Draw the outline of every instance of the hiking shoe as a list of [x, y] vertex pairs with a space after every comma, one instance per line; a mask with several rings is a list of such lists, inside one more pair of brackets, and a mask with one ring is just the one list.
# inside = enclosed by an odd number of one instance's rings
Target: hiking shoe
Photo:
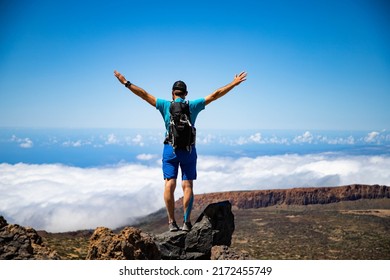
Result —
[[192, 226], [191, 222], [186, 222], [183, 224], [182, 231], [189, 232], [191, 230]]
[[173, 222], [169, 223], [169, 230], [170, 232], [174, 232], [180, 230], [180, 229], [174, 220]]

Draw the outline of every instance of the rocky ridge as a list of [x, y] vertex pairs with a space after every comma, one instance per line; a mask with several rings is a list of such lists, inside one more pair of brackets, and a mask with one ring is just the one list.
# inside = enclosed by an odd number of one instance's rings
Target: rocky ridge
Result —
[[[232, 204], [233, 208], [244, 209], [258, 208], [279, 205], [297, 205], [326, 204], [344, 201], [352, 201], [362, 199], [373, 199], [390, 198], [390, 187], [382, 185], [369, 185], [355, 184], [346, 186], [334, 187], [321, 187], [299, 188], [286, 189], [264, 190], [239, 191], [221, 192], [195, 195], [194, 204], [194, 209], [202, 209], [211, 203], [223, 200], [227, 200]], [[182, 207], [182, 198], [176, 202], [176, 207]]]
[[[189, 259], [248, 259], [249, 255], [242, 253], [237, 253], [230, 248], [232, 237], [235, 228], [233, 215], [230, 202], [223, 201], [208, 205], [198, 218], [189, 232], [180, 231], [174, 232], [167, 232], [157, 235], [150, 234], [133, 227], [126, 227], [117, 233], [108, 228], [98, 227], [93, 233], [89, 240], [88, 252], [86, 259], [91, 260], [151, 260], [168, 259], [172, 260]], [[19, 260], [60, 259], [57, 253], [46, 245], [36, 231], [29, 227], [22, 227], [18, 225], [9, 225], [4, 218], [0, 215], [0, 260]]]

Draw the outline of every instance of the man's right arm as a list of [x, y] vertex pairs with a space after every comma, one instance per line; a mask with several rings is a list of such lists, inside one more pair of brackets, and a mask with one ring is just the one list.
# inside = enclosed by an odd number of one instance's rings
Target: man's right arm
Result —
[[[157, 101], [156, 97], [155, 97], [147, 92], [143, 89], [133, 84], [130, 84], [130, 85], [126, 87], [133, 92], [133, 93], [141, 98], [147, 102], [154, 107], [156, 107], [156, 101]], [[119, 81], [120, 82], [124, 85], [125, 85], [127, 81], [125, 77], [120, 73], [115, 70], [114, 73], [114, 74]]]

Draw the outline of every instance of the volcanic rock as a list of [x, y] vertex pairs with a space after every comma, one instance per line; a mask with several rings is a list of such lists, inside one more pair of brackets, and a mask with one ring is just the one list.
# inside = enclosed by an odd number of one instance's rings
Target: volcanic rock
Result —
[[112, 230], [104, 227], [99, 227], [94, 232], [90, 239], [90, 244], [88, 248], [88, 253], [86, 259], [91, 260], [153, 260], [160, 259], [160, 254], [158, 249], [151, 236], [134, 227], [125, 227], [119, 234], [115, 234]]
[[181, 231], [175, 232], [167, 232], [156, 236], [155, 239], [160, 250], [162, 259], [211, 259], [211, 248], [216, 245], [223, 245], [230, 246], [232, 235], [234, 231], [234, 216], [231, 210], [231, 205], [229, 201], [224, 201], [222, 202], [214, 203], [207, 206], [206, 208], [196, 221], [193, 226], [190, 232], [186, 233]]
[[213, 246], [220, 245], [230, 246], [233, 232], [234, 232], [234, 216], [231, 210], [231, 204], [227, 201], [209, 204], [196, 221], [191, 229], [188, 233], [183, 231], [169, 232], [153, 236], [143, 232], [139, 228], [129, 227], [124, 228], [119, 234], [115, 234], [112, 230], [102, 227], [97, 228], [91, 237], [88, 252], [87, 259], [94, 260], [136, 260], [169, 259], [173, 260], [186, 259], [211, 259], [211, 251]]
[[34, 229], [29, 227], [24, 227], [17, 225], [9, 225], [4, 217], [0, 216], [0, 260], [59, 260], [60, 258], [56, 251], [49, 248], [42, 240], [42, 239]]

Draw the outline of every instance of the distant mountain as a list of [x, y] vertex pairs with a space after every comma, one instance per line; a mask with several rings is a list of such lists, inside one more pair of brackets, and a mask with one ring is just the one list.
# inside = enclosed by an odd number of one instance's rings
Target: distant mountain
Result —
[[[260, 208], [278, 205], [299, 205], [326, 204], [344, 201], [353, 201], [361, 199], [373, 199], [390, 198], [390, 187], [379, 185], [367, 185], [356, 184], [336, 187], [321, 187], [299, 188], [286, 189], [266, 190], [238, 191], [211, 193], [195, 195], [194, 202], [194, 209], [202, 209], [211, 203], [223, 200], [229, 200], [233, 207], [240, 209]], [[182, 207], [182, 198], [176, 202], [176, 207]]]

